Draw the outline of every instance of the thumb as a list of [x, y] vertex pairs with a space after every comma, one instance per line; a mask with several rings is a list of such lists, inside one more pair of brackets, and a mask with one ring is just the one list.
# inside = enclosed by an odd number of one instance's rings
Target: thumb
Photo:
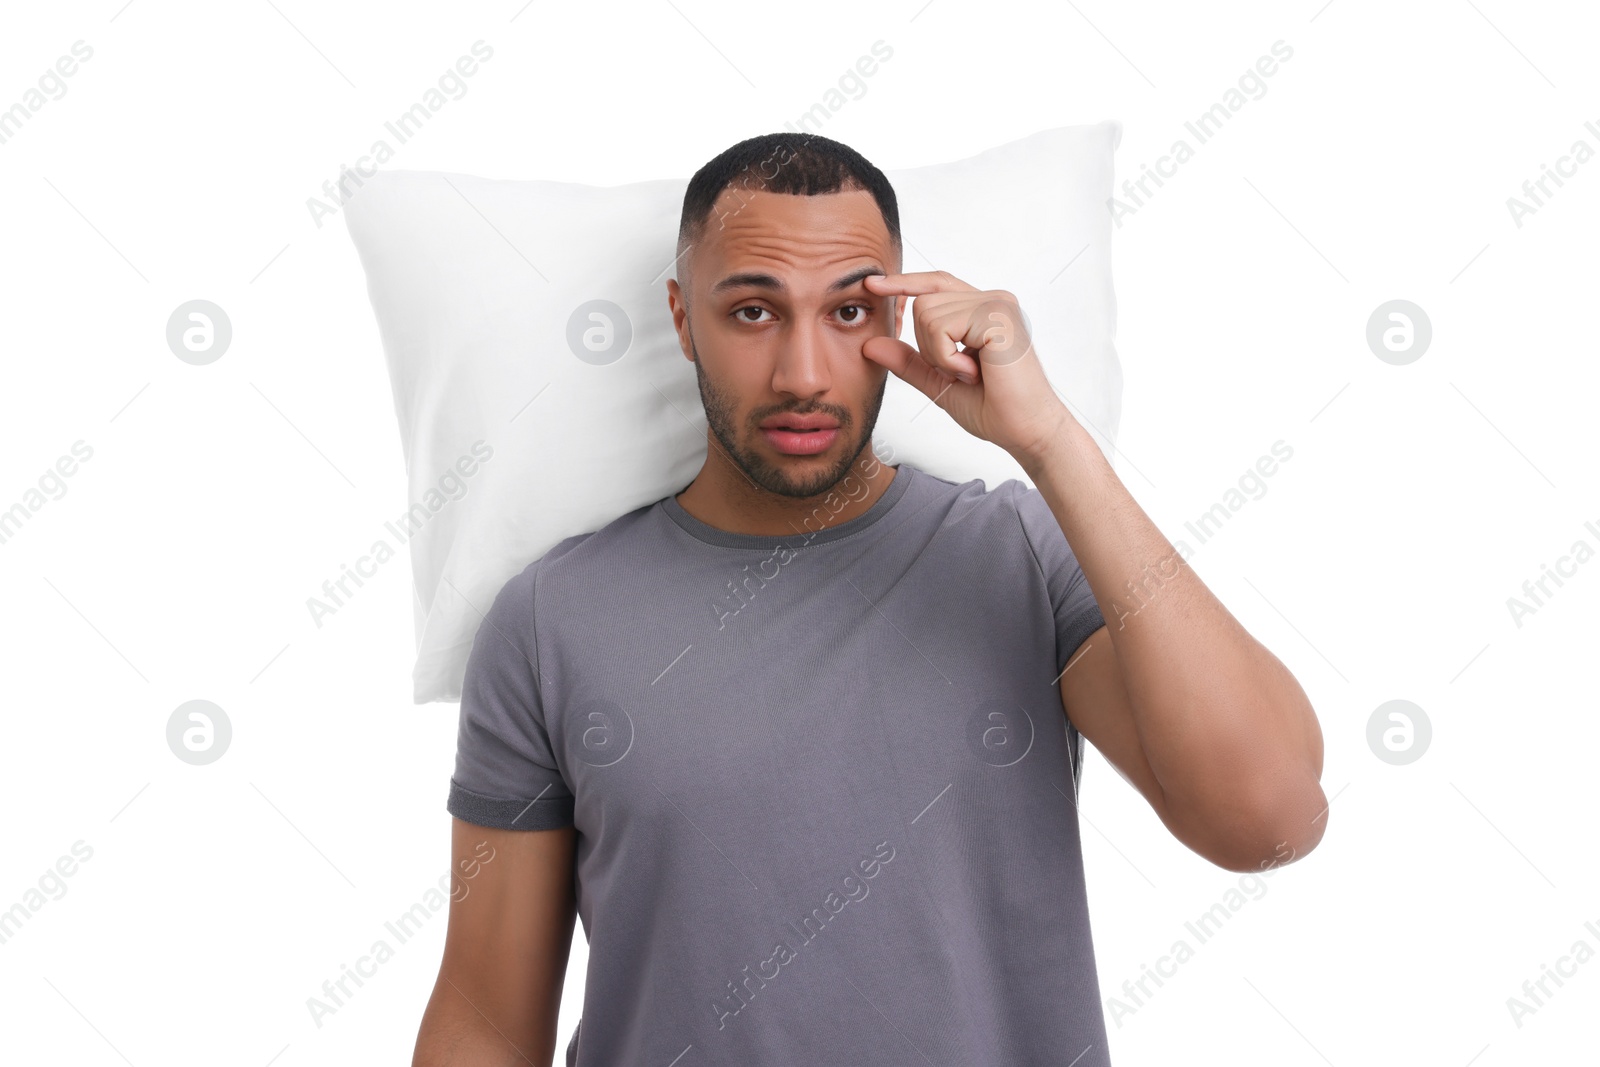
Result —
[[946, 386], [947, 380], [939, 376], [914, 347], [899, 340], [885, 336], [874, 336], [864, 342], [861, 350], [864, 357], [886, 368], [930, 398], [935, 398]]

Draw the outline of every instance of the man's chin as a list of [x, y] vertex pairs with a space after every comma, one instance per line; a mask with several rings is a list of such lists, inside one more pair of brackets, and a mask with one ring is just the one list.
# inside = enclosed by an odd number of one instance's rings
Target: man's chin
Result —
[[755, 483], [778, 495], [800, 499], [806, 499], [823, 496], [848, 474], [851, 464], [838, 440], [819, 453], [808, 455], [793, 455], [774, 450], [763, 439], [757, 463], [758, 470], [745, 469]]

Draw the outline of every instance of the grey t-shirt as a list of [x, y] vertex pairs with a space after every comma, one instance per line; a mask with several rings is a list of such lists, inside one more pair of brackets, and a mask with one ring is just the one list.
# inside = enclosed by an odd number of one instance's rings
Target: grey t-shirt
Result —
[[[732, 534], [698, 521], [670, 496], [559, 544], [504, 584], [476, 634], [466, 669], [448, 811], [474, 825], [533, 830], [576, 825], [576, 904], [590, 947], [581, 1020], [566, 1054], [570, 1066], [738, 1064], [889, 1067], [1109, 1065], [1084, 883], [1076, 802], [1082, 740], [1064, 715], [1057, 682], [1068, 661], [1104, 618], [1044, 498], [1019, 481], [952, 483], [903, 462], [870, 510], [839, 523], [826, 505], [791, 536]], [[866, 483], [849, 475], [836, 498], [865, 496]]]

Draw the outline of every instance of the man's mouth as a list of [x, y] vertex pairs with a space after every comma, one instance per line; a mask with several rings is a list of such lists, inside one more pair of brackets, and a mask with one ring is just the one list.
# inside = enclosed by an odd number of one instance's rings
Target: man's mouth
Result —
[[[829, 419], [800, 420], [800, 425], [791, 425], [791, 419], [780, 418], [762, 425], [763, 434], [774, 448], [785, 454], [802, 456], [819, 454], [829, 448], [839, 433], [838, 425]], [[806, 426], [808, 422], [825, 422], [829, 425]]]
[[796, 432], [837, 429], [839, 424], [836, 420], [829, 416], [817, 414], [803, 416], [790, 414], [777, 416], [764, 421], [762, 425], [763, 429], [775, 429]]

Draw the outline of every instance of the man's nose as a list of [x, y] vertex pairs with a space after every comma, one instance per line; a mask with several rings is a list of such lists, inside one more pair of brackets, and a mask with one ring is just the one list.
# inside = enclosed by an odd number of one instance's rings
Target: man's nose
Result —
[[831, 383], [831, 370], [829, 364], [829, 344], [823, 327], [815, 322], [795, 326], [781, 351], [774, 372], [773, 386], [775, 390], [805, 397], [825, 391]]

